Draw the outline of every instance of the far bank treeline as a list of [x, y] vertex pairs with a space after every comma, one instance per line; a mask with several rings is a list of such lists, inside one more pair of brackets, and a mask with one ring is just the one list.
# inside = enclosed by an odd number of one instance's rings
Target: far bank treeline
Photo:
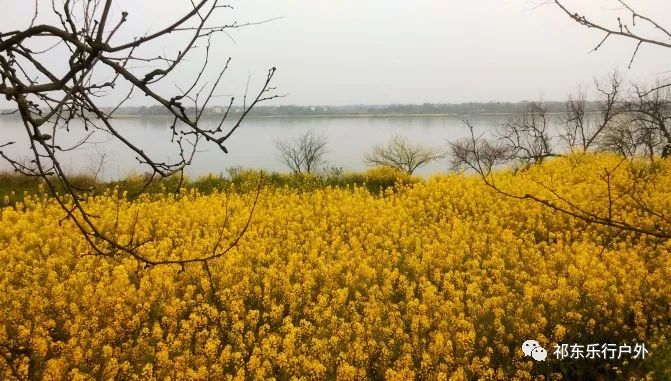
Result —
[[[515, 114], [525, 111], [531, 102], [524, 101], [515, 103], [507, 102], [494, 102], [480, 103], [474, 102], [454, 104], [435, 104], [431, 103], [417, 104], [360, 105], [349, 105], [341, 106], [319, 105], [302, 106], [292, 105], [281, 105], [277, 106], [263, 105], [255, 106], [248, 116], [276, 116], [280, 117], [293, 116], [353, 116], [378, 115], [418, 114], [422, 115], [443, 114], [466, 115]], [[122, 107], [116, 111], [116, 115], [169, 115], [168, 110], [158, 104], [151, 106], [144, 106]], [[566, 111], [566, 102], [543, 102], [549, 113], [562, 113]], [[206, 110], [205, 115], [220, 115], [226, 113], [227, 106], [213, 106]], [[596, 101], [587, 101], [587, 111], [598, 112], [602, 102]], [[234, 106], [228, 112], [232, 115], [239, 115], [243, 108]], [[196, 109], [187, 109], [187, 114], [196, 113]]]

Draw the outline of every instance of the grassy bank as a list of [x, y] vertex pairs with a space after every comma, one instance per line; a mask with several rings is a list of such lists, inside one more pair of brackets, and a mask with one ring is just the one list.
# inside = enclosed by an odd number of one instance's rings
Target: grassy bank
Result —
[[[144, 193], [152, 195], [174, 192], [181, 188], [190, 191], [194, 190], [202, 194], [210, 194], [215, 191], [221, 191], [229, 189], [237, 189], [262, 177], [264, 184], [274, 187], [280, 188], [284, 187], [308, 191], [326, 187], [338, 187], [342, 188], [363, 187], [375, 194], [395, 185], [419, 182], [421, 179], [387, 168], [381, 167], [362, 172], [345, 172], [332, 174], [304, 175], [241, 169], [229, 170], [228, 176], [216, 175], [211, 175], [194, 178], [173, 176], [166, 178], [157, 178], [147, 186], [147, 177], [132, 175], [120, 180], [105, 182], [98, 181], [91, 175], [73, 175], [70, 181], [79, 188], [91, 189], [91, 195], [98, 195], [113, 191], [132, 196], [144, 189]], [[11, 204], [23, 200], [26, 195], [35, 195], [48, 194], [48, 188], [43, 178], [29, 177], [14, 173], [0, 172], [0, 200], [6, 204]], [[53, 178], [57, 191], [63, 193], [63, 188], [59, 186], [57, 180]]]

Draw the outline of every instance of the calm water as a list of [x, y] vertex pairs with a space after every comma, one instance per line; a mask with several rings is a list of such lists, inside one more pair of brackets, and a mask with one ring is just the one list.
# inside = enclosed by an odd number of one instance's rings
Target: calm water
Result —
[[[291, 139], [310, 130], [326, 136], [329, 142], [326, 158], [332, 165], [343, 167], [347, 170], [361, 170], [366, 168], [361, 156], [374, 145], [384, 143], [393, 135], [402, 135], [412, 141], [445, 149], [448, 142], [468, 135], [468, 129], [458, 118], [446, 116], [404, 116], [400, 117], [315, 117], [293, 118], [249, 118], [228, 140], [229, 153], [225, 154], [214, 145], [201, 144], [192, 165], [186, 172], [191, 176], [225, 173], [226, 169], [233, 166], [283, 171], [287, 170], [279, 160], [274, 143], [276, 139]], [[144, 173], [147, 169], [138, 164], [134, 154], [99, 131], [90, 143], [74, 151], [62, 154], [61, 161], [70, 172], [91, 172], [103, 160], [104, 164], [101, 176], [106, 179], [118, 178], [133, 173]], [[161, 117], [134, 117], [114, 119], [114, 127], [130, 140], [135, 142], [157, 160], [176, 158], [176, 146], [170, 142], [169, 118]], [[14, 117], [2, 117], [0, 121], [0, 144], [10, 140], [19, 142], [3, 151], [29, 160], [27, 140], [20, 120]], [[506, 120], [507, 116], [479, 116], [470, 119], [478, 130], [489, 133]], [[418, 170], [418, 174], [426, 175], [446, 171], [448, 167], [447, 160], [438, 161]], [[71, 127], [69, 141], [74, 142], [82, 137], [83, 129], [76, 125]], [[6, 162], [0, 160], [0, 170], [10, 168]], [[62, 139], [59, 145], [68, 146]]]

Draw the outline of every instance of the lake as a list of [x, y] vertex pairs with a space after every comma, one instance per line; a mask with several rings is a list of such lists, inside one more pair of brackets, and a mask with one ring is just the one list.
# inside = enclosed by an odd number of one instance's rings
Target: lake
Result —
[[[309, 117], [249, 117], [227, 142], [228, 155], [212, 144], [201, 144], [192, 164], [186, 171], [187, 175], [195, 177], [211, 173], [215, 174], [226, 173], [227, 168], [237, 166], [275, 171], [289, 171], [279, 160], [275, 143], [276, 139], [292, 139], [311, 130], [328, 138], [328, 152], [326, 158], [330, 164], [349, 170], [359, 171], [366, 168], [361, 157], [374, 145], [384, 143], [395, 134], [407, 137], [410, 141], [446, 149], [447, 143], [469, 135], [468, 129], [457, 116], [413, 116]], [[102, 160], [104, 164], [100, 176], [106, 180], [123, 177], [132, 173], [143, 173], [149, 169], [138, 164], [134, 154], [120, 144], [99, 131], [89, 143], [71, 152], [61, 154], [61, 161], [67, 171], [92, 173]], [[114, 118], [114, 127], [131, 141], [137, 142], [139, 146], [158, 160], [176, 159], [176, 145], [170, 142], [170, 118], [159, 116], [138, 117]], [[18, 141], [15, 145], [3, 148], [6, 153], [29, 160], [29, 150], [25, 130], [17, 117], [1, 117], [0, 122], [0, 144], [9, 141]], [[498, 126], [507, 120], [508, 116], [479, 116], [468, 118], [480, 132], [491, 133]], [[83, 136], [83, 127], [76, 123], [71, 126], [71, 136], [59, 135], [58, 144], [64, 147], [77, 141]], [[427, 175], [448, 171], [448, 162], [444, 159], [419, 169], [416, 174]], [[10, 169], [9, 164], [3, 160], [0, 164], [0, 170]], [[218, 121], [211, 119], [203, 122], [209, 127]]]

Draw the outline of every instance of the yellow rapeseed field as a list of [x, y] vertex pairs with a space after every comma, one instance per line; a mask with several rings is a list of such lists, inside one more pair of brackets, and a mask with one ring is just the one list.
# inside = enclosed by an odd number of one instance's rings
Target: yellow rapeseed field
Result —
[[[201, 380], [250, 379], [361, 380], [564, 379], [589, 378], [601, 372], [625, 379], [671, 379], [671, 243], [667, 240], [588, 224], [528, 200], [513, 199], [491, 190], [477, 177], [455, 173], [373, 194], [363, 188], [303, 190], [264, 186], [249, 229], [237, 246], [223, 257], [210, 262], [211, 282], [202, 265], [144, 267], [126, 254], [111, 258], [92, 255], [82, 236], [64, 216], [63, 210], [49, 197], [28, 197], [24, 202], [2, 208], [0, 226], [0, 379], [74, 379]], [[213, 251], [222, 232], [224, 247], [244, 225], [254, 191], [221, 192], [205, 195], [189, 192], [142, 197], [132, 201], [109, 194], [93, 198], [86, 204], [99, 227], [109, 233], [119, 230], [118, 240], [153, 238], [140, 251], [152, 259], [198, 258]], [[497, 185], [511, 192], [535, 194], [560, 202], [558, 196], [596, 214], [608, 213], [609, 205], [604, 170], [615, 168], [621, 160], [613, 156], [574, 155], [515, 173], [503, 172], [496, 175]], [[612, 217], [636, 225], [671, 231], [671, 160], [622, 164], [610, 176]], [[650, 351], [646, 359], [613, 361], [586, 360], [560, 362], [551, 355], [555, 344], [560, 343], [644, 343]], [[548, 361], [536, 362], [522, 353], [520, 346], [525, 339], [535, 339], [548, 350]], [[647, 211], [624, 194], [636, 174], [646, 173], [636, 192]], [[225, 206], [234, 213], [225, 226]]]

